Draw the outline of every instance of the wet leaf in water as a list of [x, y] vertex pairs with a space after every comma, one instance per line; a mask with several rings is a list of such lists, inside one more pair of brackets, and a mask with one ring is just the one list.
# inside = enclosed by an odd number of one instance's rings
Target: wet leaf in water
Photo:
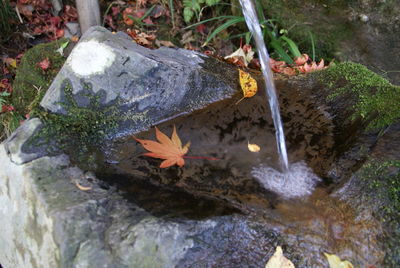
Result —
[[248, 142], [248, 147], [249, 151], [254, 152], [258, 152], [260, 151], [260, 147], [256, 144], [252, 144]]
[[190, 144], [191, 143], [187, 143], [183, 148], [180, 138], [177, 134], [175, 126], [174, 127], [171, 139], [155, 127], [156, 133], [156, 137], [159, 142], [154, 141], [150, 140], [145, 140], [134, 138], [137, 141], [147, 150], [151, 152], [143, 154], [143, 155], [155, 158], [166, 159], [161, 163], [160, 168], [164, 168], [172, 166], [176, 164], [181, 167], [185, 164], [183, 157], [188, 151]]
[[354, 268], [352, 264], [348, 261], [345, 260], [343, 261], [337, 256], [333, 254], [324, 253], [329, 263], [329, 267], [332, 268]]
[[250, 74], [239, 69], [239, 79], [242, 91], [243, 91], [243, 98], [240, 99], [236, 104], [237, 104], [245, 98], [249, 98], [254, 96], [257, 92], [257, 83], [256, 81]]
[[287, 258], [283, 256], [283, 252], [281, 247], [279, 246], [278, 246], [274, 254], [269, 260], [266, 265], [265, 268], [295, 268], [294, 264], [288, 259]]
[[92, 187], [89, 187], [83, 186], [77, 181], [75, 181], [75, 184], [77, 188], [83, 191], [88, 191], [92, 189]]

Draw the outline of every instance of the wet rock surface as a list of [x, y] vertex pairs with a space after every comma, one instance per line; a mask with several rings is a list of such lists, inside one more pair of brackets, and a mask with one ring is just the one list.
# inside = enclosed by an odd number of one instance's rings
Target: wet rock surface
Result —
[[[347, 120], [349, 106], [355, 102], [339, 99], [327, 100], [328, 92], [314, 76], [290, 78], [276, 77], [291, 163], [303, 160], [323, 179], [312, 195], [303, 199], [288, 200], [264, 189], [250, 174], [252, 167], [262, 164], [278, 167], [272, 121], [263, 91], [235, 105], [240, 96], [237, 68], [193, 52], [172, 49], [148, 50], [137, 46], [120, 34], [113, 35], [100, 28], [93, 28], [80, 42], [99, 41], [114, 55], [102, 62], [104, 69], [81, 70], [73, 64], [74, 51], [42, 102], [44, 108], [65, 118], [78, 108], [88, 109], [95, 95], [99, 112], [111, 108], [120, 115], [129, 115], [136, 120], [120, 117], [81, 155], [73, 134], [67, 145], [58, 149], [64, 153], [42, 155], [47, 149], [25, 140], [24, 129], [33, 130], [32, 137], [41, 131], [38, 126], [49, 124], [38, 119], [29, 120], [8, 140], [0, 146], [0, 216], [8, 234], [0, 233], [0, 259], [5, 267], [194, 267], [263, 267], [278, 245], [283, 247], [285, 255], [299, 267], [322, 267], [326, 265], [322, 252], [333, 253], [352, 262], [357, 268], [372, 265], [381, 266], [391, 249], [383, 247], [381, 236], [387, 228], [368, 205], [363, 209], [358, 204], [361, 188], [350, 187], [352, 171], [362, 165], [366, 153], [360, 153], [360, 142], [366, 137], [373, 137], [362, 145], [372, 151], [377, 136], [367, 131], [363, 122]], [[184, 168], [159, 169], [160, 160], [141, 156], [144, 150], [131, 138], [154, 139], [154, 123], [169, 136], [175, 124], [182, 142], [192, 141], [189, 155], [215, 157], [221, 160], [187, 159]], [[375, 148], [383, 148], [400, 133], [394, 127]], [[133, 53], [128, 74], [119, 75], [129, 53]], [[262, 150], [258, 153], [249, 152], [247, 142], [258, 144]], [[359, 129], [348, 143], [340, 145], [351, 129]], [[385, 159], [385, 149], [377, 150], [376, 155]], [[397, 159], [397, 154], [390, 150], [389, 155]]]

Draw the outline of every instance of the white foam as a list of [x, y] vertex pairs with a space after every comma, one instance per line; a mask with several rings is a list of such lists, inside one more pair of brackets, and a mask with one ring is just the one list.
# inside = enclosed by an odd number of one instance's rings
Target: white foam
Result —
[[316, 184], [321, 179], [313, 173], [312, 169], [307, 166], [304, 162], [299, 162], [290, 165], [288, 172], [282, 173], [270, 167], [265, 165], [261, 165], [252, 169], [251, 175], [259, 181], [265, 188], [270, 190], [278, 194], [284, 198], [293, 198], [305, 196], [310, 195], [314, 189]]
[[95, 74], [99, 74], [104, 73], [105, 69], [111, 66], [115, 59], [115, 55], [112, 48], [95, 40], [91, 40], [79, 43], [73, 50], [67, 61], [67, 65], [70, 66], [73, 72], [81, 76], [87, 76]]

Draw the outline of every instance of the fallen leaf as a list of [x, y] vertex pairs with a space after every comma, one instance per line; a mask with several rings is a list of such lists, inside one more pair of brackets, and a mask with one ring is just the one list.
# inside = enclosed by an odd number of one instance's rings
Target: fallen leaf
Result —
[[75, 7], [74, 7], [70, 5], [66, 5], [64, 8], [64, 13], [63, 11], [62, 19], [65, 21], [76, 21], [78, 18], [78, 13]]
[[309, 60], [309, 56], [307, 54], [303, 54], [299, 57], [296, 57], [294, 61], [295, 61], [296, 65], [300, 66], [305, 64]]
[[45, 59], [38, 63], [38, 65], [43, 71], [47, 71], [45, 70], [49, 69], [50, 65], [50, 62], [48, 58], [45, 58]]
[[300, 72], [304, 73], [308, 73], [327, 68], [328, 67], [324, 65], [324, 61], [325, 60], [321, 59], [320, 63], [317, 64], [317, 63], [313, 61], [311, 64], [306, 63], [302, 66], [299, 66], [299, 68]]
[[342, 261], [337, 255], [325, 253], [324, 254], [328, 261], [329, 265], [330, 268], [354, 268], [352, 264], [348, 261], [346, 260]]
[[123, 20], [126, 25], [130, 26], [134, 24], [134, 19], [133, 21], [130, 17], [129, 19], [129, 15], [132, 15], [134, 13], [134, 9], [132, 7], [128, 7], [127, 9], [126, 7], [122, 13], [123, 13]]
[[294, 68], [288, 67], [284, 67], [281, 72], [282, 73], [286, 75], [292, 76], [296, 74], [296, 70]]
[[270, 66], [273, 71], [277, 73], [281, 73], [286, 66], [286, 62], [282, 61], [277, 61], [271, 58], [270, 59]]
[[155, 43], [158, 47], [164, 46], [167, 47], [175, 47], [175, 46], [171, 41], [163, 40], [156, 40]]
[[175, 125], [173, 131], [171, 138], [169, 138], [156, 127], [155, 128], [156, 133], [156, 137], [159, 142], [154, 141], [150, 140], [144, 140], [133, 137], [136, 141], [138, 141], [146, 150], [151, 151], [142, 155], [155, 158], [166, 159], [161, 163], [160, 168], [164, 168], [172, 166], [176, 164], [181, 167], [185, 164], [183, 157], [188, 151], [190, 144], [191, 143], [187, 143], [183, 148], [180, 138], [177, 134]]
[[196, 27], [196, 31], [204, 35], [207, 33], [205, 32], [207, 28], [205, 25], [206, 24], [201, 24]]
[[248, 147], [249, 151], [254, 152], [258, 152], [260, 151], [260, 147], [256, 144], [250, 144], [248, 141]]
[[83, 191], [87, 191], [92, 189], [92, 187], [90, 187], [82, 186], [81, 183], [80, 185], [78, 181], [75, 181], [75, 184], [77, 188]]
[[146, 6], [148, 0], [137, 0], [137, 5], [142, 7]]
[[112, 16], [118, 16], [116, 15], [120, 14], [121, 10], [120, 12], [120, 6], [114, 6], [111, 8], [112, 12]]
[[16, 59], [12, 58], [5, 58], [3, 59], [5, 63], [9, 66], [13, 68], [16, 68], [17, 67], [17, 63]]
[[231, 54], [225, 57], [225, 59], [239, 59], [245, 64], [246, 68], [248, 65], [252, 60], [254, 56], [254, 52], [249, 45], [245, 45], [242, 49], [241, 47]]
[[193, 32], [191, 31], [189, 31], [183, 34], [181, 39], [180, 42], [183, 45], [187, 44], [196, 40], [193, 35]]
[[75, 35], [71, 37], [71, 41], [75, 43], [77, 43], [79, 41], [79, 37], [76, 35]]
[[294, 264], [288, 259], [287, 258], [283, 256], [283, 252], [281, 247], [279, 246], [278, 246], [274, 254], [269, 260], [266, 265], [265, 268], [295, 268]]
[[255, 79], [251, 77], [251, 75], [250, 74], [239, 69], [239, 79], [242, 91], [243, 91], [243, 97], [237, 102], [235, 103], [237, 104], [245, 98], [249, 98], [254, 96], [257, 92], [257, 83]]

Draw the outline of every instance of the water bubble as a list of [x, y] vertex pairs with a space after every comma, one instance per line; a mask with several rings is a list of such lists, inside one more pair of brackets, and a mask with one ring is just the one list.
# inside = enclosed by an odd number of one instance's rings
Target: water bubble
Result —
[[271, 167], [265, 165], [261, 165], [252, 169], [251, 174], [256, 179], [267, 189], [276, 193], [281, 196], [285, 198], [293, 198], [305, 196], [310, 195], [314, 189], [316, 184], [321, 180], [318, 176], [313, 173], [312, 169], [307, 166], [304, 162], [299, 162], [290, 165], [288, 172], [283, 173]]

